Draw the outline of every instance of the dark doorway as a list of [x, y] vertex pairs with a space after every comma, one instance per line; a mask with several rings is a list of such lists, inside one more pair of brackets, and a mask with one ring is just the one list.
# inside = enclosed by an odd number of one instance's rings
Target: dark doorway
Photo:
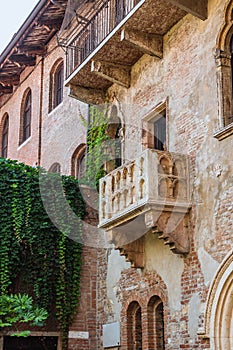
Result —
[[41, 337], [34, 336], [30, 336], [25, 338], [7, 336], [5, 337], [4, 338], [4, 345], [3, 350], [57, 350], [58, 342], [58, 337], [41, 336]]

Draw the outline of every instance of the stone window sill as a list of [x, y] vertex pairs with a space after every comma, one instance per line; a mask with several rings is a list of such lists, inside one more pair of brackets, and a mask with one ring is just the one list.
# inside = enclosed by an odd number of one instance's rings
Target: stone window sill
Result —
[[230, 124], [223, 128], [215, 132], [213, 136], [216, 138], [220, 141], [230, 136], [231, 135], [233, 135], [233, 123]]
[[30, 142], [31, 138], [31, 136], [28, 138], [22, 143], [18, 146], [17, 151], [18, 151], [22, 148], [27, 144]]

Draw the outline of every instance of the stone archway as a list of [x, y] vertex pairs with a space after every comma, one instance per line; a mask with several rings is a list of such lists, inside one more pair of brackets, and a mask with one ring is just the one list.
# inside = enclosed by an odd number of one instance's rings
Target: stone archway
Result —
[[223, 262], [219, 268], [214, 279], [209, 292], [206, 309], [205, 322], [205, 335], [210, 337], [210, 350], [233, 350], [233, 252], [231, 252]]

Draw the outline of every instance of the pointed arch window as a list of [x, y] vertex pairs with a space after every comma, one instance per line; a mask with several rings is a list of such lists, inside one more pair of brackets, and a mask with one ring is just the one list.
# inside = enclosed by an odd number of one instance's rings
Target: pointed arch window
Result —
[[217, 38], [216, 48], [217, 47], [215, 58], [216, 64], [217, 80], [218, 102], [218, 109], [219, 119], [216, 132], [215, 131], [214, 135], [218, 140], [222, 140], [229, 136], [233, 135], [233, 19], [232, 15], [233, 11], [233, 3], [231, 0], [226, 8], [225, 17], [225, 22], [222, 27]]
[[61, 166], [60, 164], [56, 162], [57, 163], [53, 163], [49, 169], [48, 172], [51, 173], [55, 173], [60, 174], [61, 172]]
[[19, 144], [20, 144], [27, 140], [31, 135], [31, 126], [32, 106], [32, 96], [30, 88], [25, 94], [23, 100], [21, 112], [21, 116], [20, 135], [20, 140]]
[[49, 107], [49, 111], [51, 111], [60, 104], [63, 100], [63, 93], [64, 73], [64, 66], [63, 62], [59, 59], [57, 63], [55, 63], [51, 71], [50, 76], [50, 96]]
[[9, 124], [9, 118], [8, 114], [6, 114], [3, 119], [2, 130], [2, 134], [1, 151], [1, 157], [2, 157], [6, 158], [8, 153], [8, 142]]
[[54, 78], [54, 107], [55, 107], [61, 103], [63, 99], [63, 73], [63, 61], [58, 67], [55, 73]]
[[84, 178], [86, 173], [86, 144], [80, 144], [76, 149], [72, 156], [71, 175], [74, 176], [79, 179]]

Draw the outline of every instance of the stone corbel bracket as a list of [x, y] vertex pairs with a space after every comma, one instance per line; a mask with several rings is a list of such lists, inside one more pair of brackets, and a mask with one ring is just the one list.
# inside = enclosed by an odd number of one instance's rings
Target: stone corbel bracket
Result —
[[189, 253], [190, 249], [190, 242], [189, 233], [190, 229], [189, 218], [189, 214], [182, 212], [164, 211], [162, 214], [155, 210], [149, 210], [145, 215], [145, 223], [148, 229], [151, 229], [153, 234], [158, 234], [158, 238], [164, 240], [164, 244], [169, 246], [173, 253], [178, 254], [185, 255]]

